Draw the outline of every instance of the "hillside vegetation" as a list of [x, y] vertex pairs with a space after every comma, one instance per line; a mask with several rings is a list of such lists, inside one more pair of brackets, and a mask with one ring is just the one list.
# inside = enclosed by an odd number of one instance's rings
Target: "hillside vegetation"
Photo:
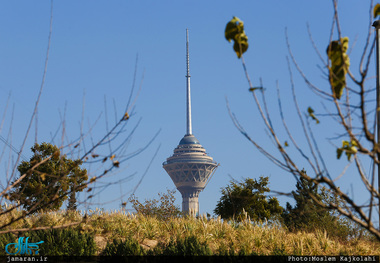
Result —
[[[85, 216], [78, 212], [68, 212], [64, 211], [52, 212], [43, 212], [26, 218], [22, 221], [13, 224], [7, 229], [15, 229], [39, 227], [52, 227], [75, 222], [82, 222], [65, 230], [54, 229], [0, 234], [0, 246], [4, 248], [9, 242], [17, 242], [17, 238], [30, 236], [31, 242], [46, 241], [40, 247], [40, 254], [59, 255], [126, 255], [130, 254], [141, 255], [178, 255], [182, 254], [203, 255], [380, 255], [380, 243], [367, 237], [353, 239], [345, 241], [329, 237], [328, 233], [317, 230], [311, 233], [300, 232], [290, 232], [277, 224], [268, 222], [254, 223], [247, 219], [239, 223], [223, 221], [219, 218], [209, 218], [202, 216], [197, 218], [189, 217], [172, 217], [165, 219], [138, 214], [132, 214], [121, 211], [105, 212], [96, 209]], [[10, 217], [0, 216], [0, 220], [10, 221]], [[1, 249], [0, 255], [5, 255], [5, 250]], [[14, 209], [13, 214], [22, 212]], [[51, 247], [56, 250], [48, 250], [47, 246]], [[55, 241], [57, 246], [52, 246]]]

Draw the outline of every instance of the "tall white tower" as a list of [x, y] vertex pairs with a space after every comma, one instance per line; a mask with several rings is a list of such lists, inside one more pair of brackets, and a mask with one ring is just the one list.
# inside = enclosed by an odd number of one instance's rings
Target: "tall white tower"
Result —
[[205, 187], [215, 171], [218, 165], [212, 158], [206, 154], [206, 151], [192, 133], [191, 112], [190, 76], [189, 67], [189, 45], [188, 30], [186, 30], [186, 55], [187, 73], [186, 77], [187, 83], [186, 87], [187, 109], [187, 128], [186, 135], [181, 140], [175, 149], [173, 155], [166, 160], [163, 164], [163, 167], [169, 175], [177, 188], [182, 195], [182, 211], [188, 214], [199, 215], [199, 203], [198, 198], [199, 194]]

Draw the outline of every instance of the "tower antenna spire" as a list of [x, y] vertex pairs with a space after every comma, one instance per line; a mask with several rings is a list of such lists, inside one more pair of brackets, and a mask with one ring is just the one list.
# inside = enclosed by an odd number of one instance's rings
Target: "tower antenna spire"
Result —
[[188, 29], [186, 29], [186, 55], [187, 73], [186, 77], [187, 81], [187, 131], [186, 135], [190, 135], [192, 134], [192, 130], [191, 111], [191, 102], [190, 83], [190, 78], [189, 59], [189, 38]]

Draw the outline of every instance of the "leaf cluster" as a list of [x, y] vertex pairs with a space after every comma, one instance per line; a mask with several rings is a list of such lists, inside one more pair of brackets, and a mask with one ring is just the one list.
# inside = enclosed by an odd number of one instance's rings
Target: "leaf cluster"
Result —
[[353, 140], [350, 142], [343, 140], [342, 143], [342, 147], [338, 148], [337, 151], [337, 159], [340, 159], [341, 156], [344, 151], [347, 157], [348, 161], [350, 161], [351, 156], [356, 154], [358, 150], [357, 149], [357, 143]]
[[225, 30], [225, 37], [229, 42], [234, 41], [234, 45], [233, 48], [239, 59], [242, 55], [242, 54], [246, 52], [248, 48], [248, 38], [244, 30], [244, 24], [239, 18], [235, 17], [233, 17], [227, 24]]
[[329, 80], [332, 88], [333, 94], [335, 98], [340, 99], [343, 93], [343, 89], [345, 88], [346, 84], [346, 76], [348, 69], [350, 65], [350, 59], [346, 53], [348, 49], [348, 44], [349, 40], [347, 36], [339, 40], [333, 41], [328, 45], [326, 52], [328, 56], [331, 65], [329, 68]]

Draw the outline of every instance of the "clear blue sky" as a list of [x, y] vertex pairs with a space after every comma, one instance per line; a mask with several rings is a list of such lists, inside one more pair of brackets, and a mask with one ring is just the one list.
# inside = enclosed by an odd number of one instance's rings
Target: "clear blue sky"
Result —
[[[38, 142], [49, 141], [62, 120], [66, 105], [66, 143], [79, 137], [82, 116], [83, 96], [85, 92], [85, 131], [103, 114], [92, 132], [95, 141], [106, 129], [104, 99], [106, 95], [110, 126], [114, 121], [114, 100], [119, 119], [122, 115], [132, 86], [136, 55], [138, 55], [137, 87], [144, 75], [143, 84], [129, 130], [142, 118], [141, 122], [128, 148], [129, 153], [143, 147], [160, 128], [160, 134], [144, 152], [125, 163], [114, 177], [105, 178], [102, 182], [113, 182], [137, 172], [131, 180], [111, 186], [94, 198], [94, 202], [105, 203], [98, 206], [105, 209], [119, 209], [121, 200], [104, 204], [129, 192], [136, 186], [159, 145], [160, 149], [149, 170], [135, 194], [140, 200], [157, 197], [157, 193], [176, 188], [161, 164], [169, 157], [186, 131], [185, 122], [185, 28], [190, 30], [190, 62], [193, 116], [193, 133], [208, 152], [220, 165], [208, 186], [200, 195], [200, 213], [212, 213], [221, 195], [220, 188], [226, 186], [230, 180], [229, 175], [238, 180], [247, 177], [269, 176], [271, 190], [289, 192], [295, 189], [295, 180], [264, 157], [236, 130], [228, 114], [225, 98], [228, 98], [231, 108], [250, 135], [275, 154], [276, 152], [265, 132], [263, 123], [248, 89], [241, 64], [232, 49], [232, 45], [224, 39], [224, 27], [234, 15], [243, 20], [250, 45], [245, 57], [249, 73], [255, 85], [259, 85], [259, 77], [263, 79], [269, 106], [275, 126], [283, 141], [288, 140], [279, 121], [276, 86], [278, 80], [288, 122], [300, 143], [306, 147], [290, 96], [290, 83], [286, 60], [288, 54], [285, 39], [285, 28], [287, 28], [292, 50], [299, 64], [312, 81], [325, 90], [330, 90], [326, 78], [319, 67], [323, 66], [312, 46], [307, 31], [308, 22], [314, 39], [323, 56], [329, 40], [333, 14], [332, 4], [330, 0], [316, 1], [295, 0], [291, 1], [185, 1], [102, 1], [93, 0], [79, 1], [54, 1], [52, 40], [45, 89], [42, 95], [38, 118]], [[7, 138], [14, 108], [11, 142], [15, 148], [20, 148], [41, 83], [49, 29], [50, 1], [0, 1], [0, 112], [2, 117], [9, 92], [11, 97], [1, 136]], [[342, 34], [350, 38], [350, 47], [357, 38], [351, 57], [352, 72], [358, 74], [357, 65], [367, 32], [369, 21], [369, 1], [347, 0], [340, 3]], [[337, 176], [348, 162], [344, 157], [337, 162], [335, 148], [325, 140], [339, 132], [334, 123], [321, 116], [321, 124], [314, 126], [316, 136], [323, 142], [322, 149], [332, 174]], [[321, 101], [308, 88], [293, 68], [297, 92], [303, 112], [311, 105], [317, 112], [323, 112]], [[363, 188], [357, 183], [355, 170], [352, 166], [345, 177], [337, 183], [349, 194], [353, 185], [355, 199], [365, 202], [369, 197], [361, 195]], [[8, 158], [2, 157], [0, 179], [5, 180]], [[23, 153], [28, 158], [35, 136], [33, 131]], [[281, 205], [285, 205], [289, 198], [279, 197]], [[181, 195], [176, 192], [177, 204], [181, 206]], [[296, 160], [304, 162], [299, 155], [294, 155]], [[54, 141], [60, 145], [60, 134]]]

